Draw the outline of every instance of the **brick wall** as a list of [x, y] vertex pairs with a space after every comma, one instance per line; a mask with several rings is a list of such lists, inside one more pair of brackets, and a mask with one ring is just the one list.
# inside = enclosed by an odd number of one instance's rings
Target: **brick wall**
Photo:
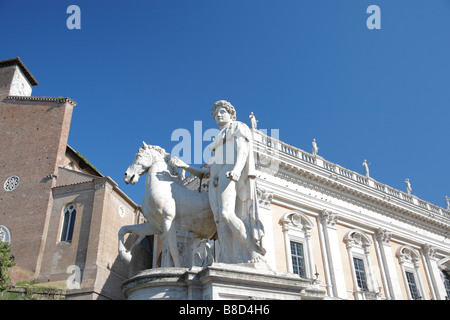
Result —
[[[8, 227], [11, 233], [11, 253], [15, 258], [17, 265], [35, 272], [39, 261], [39, 256], [43, 238], [45, 233], [47, 212], [51, 206], [51, 188], [55, 182], [53, 178], [47, 178], [47, 174], [54, 174], [59, 163], [63, 161], [69, 132], [73, 107], [73, 103], [67, 100], [61, 101], [54, 99], [23, 97], [14, 98], [2, 96], [0, 102], [0, 224]], [[12, 174], [20, 178], [17, 188], [12, 191], [5, 191], [3, 184]]]

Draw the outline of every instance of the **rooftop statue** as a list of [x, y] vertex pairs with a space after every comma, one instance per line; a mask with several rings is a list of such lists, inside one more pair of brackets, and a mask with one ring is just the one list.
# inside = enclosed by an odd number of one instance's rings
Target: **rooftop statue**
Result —
[[249, 117], [251, 122], [251, 128], [253, 129], [257, 129], [257, 127], [258, 119], [257, 121], [252, 111]]
[[408, 178], [405, 180], [406, 186], [406, 187], [408, 195], [411, 195], [412, 189], [409, 179]]
[[369, 165], [371, 165], [367, 163], [367, 160], [364, 160], [363, 164], [362, 164], [365, 170], [365, 176], [368, 177], [369, 177]]
[[255, 178], [255, 167], [253, 155], [253, 141], [251, 131], [247, 125], [236, 120], [236, 110], [228, 101], [222, 100], [215, 102], [210, 112], [221, 130], [209, 147], [213, 155], [205, 168], [193, 168], [174, 156], [170, 161], [171, 165], [185, 170], [201, 178], [207, 176], [209, 177], [209, 201], [217, 229], [220, 252], [217, 262], [237, 264], [241, 263], [264, 262], [265, 249], [262, 244], [264, 232], [263, 226], [259, 218]]
[[312, 146], [313, 146], [312, 150], [312, 154], [313, 156], [317, 156], [319, 148], [318, 149], [317, 145], [315, 137], [312, 142]]

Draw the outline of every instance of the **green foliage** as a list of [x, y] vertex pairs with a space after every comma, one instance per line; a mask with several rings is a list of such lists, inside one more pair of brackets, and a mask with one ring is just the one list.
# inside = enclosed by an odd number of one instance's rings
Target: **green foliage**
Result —
[[9, 287], [7, 291], [0, 292], [0, 300], [64, 300], [66, 299], [64, 291], [56, 288], [48, 287], [42, 287], [38, 285], [27, 285], [25, 286], [15, 286]]
[[0, 291], [0, 300], [26, 300], [22, 294], [16, 292]]
[[10, 282], [10, 279], [8, 273], [8, 269], [16, 264], [15, 263], [11, 258], [10, 253], [10, 247], [8, 243], [6, 243], [0, 242], [0, 291], [2, 291], [6, 290]]
[[87, 159], [86, 157], [82, 156], [80, 152], [78, 151], [76, 151], [76, 154], [87, 164], [98, 173], [100, 173], [97, 168], [90, 163]]
[[38, 283], [38, 280], [37, 279], [33, 279], [29, 281], [20, 281], [15, 284], [15, 286], [24, 287], [29, 287], [34, 285]]
[[10, 247], [8, 243], [0, 242], [0, 300], [60, 300], [65, 299], [64, 292], [56, 288], [39, 286], [38, 281], [35, 279], [28, 281], [17, 282], [15, 286], [10, 286], [10, 278], [8, 274], [8, 269], [16, 264], [10, 256]]

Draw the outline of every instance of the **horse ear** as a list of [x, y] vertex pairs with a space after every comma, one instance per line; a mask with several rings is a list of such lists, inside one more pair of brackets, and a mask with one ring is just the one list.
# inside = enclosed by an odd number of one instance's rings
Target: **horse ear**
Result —
[[148, 146], [143, 140], [143, 148], [147, 149], [148, 147]]

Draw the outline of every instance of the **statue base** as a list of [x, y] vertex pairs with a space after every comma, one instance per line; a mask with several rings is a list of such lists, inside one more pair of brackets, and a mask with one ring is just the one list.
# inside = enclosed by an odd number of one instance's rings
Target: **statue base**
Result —
[[313, 285], [310, 280], [301, 278], [295, 274], [271, 271], [265, 263], [246, 264], [232, 264], [214, 263], [213, 265], [203, 268], [198, 267], [186, 268], [177, 268], [173, 267], [149, 269], [140, 272], [126, 281], [122, 285], [122, 291], [127, 300], [156, 300], [160, 299], [189, 300], [220, 300], [224, 299], [249, 300], [323, 300], [326, 296], [324, 290], [319, 289], [317, 285]]

